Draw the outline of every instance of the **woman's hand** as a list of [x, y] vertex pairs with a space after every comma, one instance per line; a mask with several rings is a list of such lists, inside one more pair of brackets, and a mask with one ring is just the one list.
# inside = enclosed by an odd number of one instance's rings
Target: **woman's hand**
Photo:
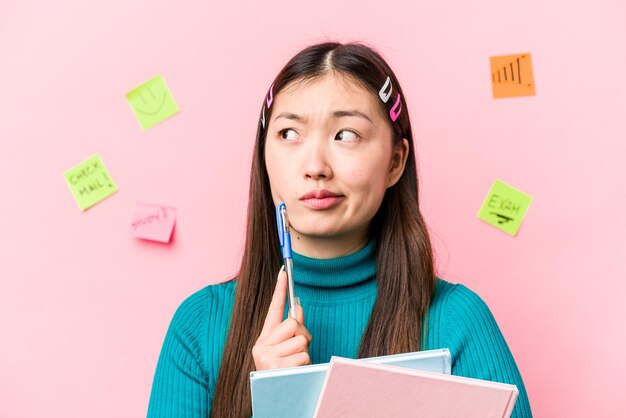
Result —
[[304, 326], [304, 314], [299, 302], [296, 308], [297, 319], [289, 317], [283, 321], [287, 288], [287, 274], [282, 268], [279, 273], [273, 297], [260, 335], [252, 349], [252, 353], [256, 370], [262, 370], [306, 365], [311, 363], [308, 352], [308, 347], [312, 338], [309, 332]]

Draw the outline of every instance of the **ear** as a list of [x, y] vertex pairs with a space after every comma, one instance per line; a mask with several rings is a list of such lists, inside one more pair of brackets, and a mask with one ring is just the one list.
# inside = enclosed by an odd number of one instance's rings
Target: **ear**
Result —
[[387, 187], [388, 188], [396, 184], [404, 171], [409, 152], [409, 144], [407, 139], [403, 138], [401, 144], [394, 147], [390, 167], [388, 174]]

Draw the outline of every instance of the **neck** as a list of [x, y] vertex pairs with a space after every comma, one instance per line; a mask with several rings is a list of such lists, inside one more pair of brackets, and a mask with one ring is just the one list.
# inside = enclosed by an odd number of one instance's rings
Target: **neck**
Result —
[[345, 256], [328, 259], [311, 258], [293, 251], [295, 294], [304, 301], [310, 301], [314, 300], [318, 303], [333, 304], [350, 299], [362, 297], [366, 295], [375, 295], [377, 286], [375, 278], [377, 269], [375, 253], [376, 247], [375, 241], [370, 241], [362, 249]]

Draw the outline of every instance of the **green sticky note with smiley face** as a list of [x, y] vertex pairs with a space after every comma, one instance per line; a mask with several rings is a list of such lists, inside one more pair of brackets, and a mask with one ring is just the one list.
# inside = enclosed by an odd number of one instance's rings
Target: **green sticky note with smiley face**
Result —
[[65, 179], [80, 209], [85, 210], [101, 201], [117, 191], [117, 187], [103, 163], [99, 155], [95, 154], [64, 173]]
[[513, 236], [517, 234], [526, 213], [532, 201], [532, 197], [525, 193], [499, 180], [495, 181], [477, 215], [480, 219], [501, 230]]
[[140, 124], [144, 130], [148, 129], [179, 112], [179, 109], [170, 91], [161, 75], [157, 75], [126, 94], [128, 100]]

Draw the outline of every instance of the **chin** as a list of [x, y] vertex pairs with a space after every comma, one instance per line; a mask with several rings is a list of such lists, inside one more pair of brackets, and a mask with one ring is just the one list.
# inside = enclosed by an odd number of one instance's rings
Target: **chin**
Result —
[[343, 235], [342, 231], [341, 231], [336, 228], [329, 227], [327, 228], [316, 226], [317, 227], [306, 228], [299, 230], [294, 229], [294, 233], [292, 233], [292, 236], [299, 236], [303, 238], [312, 239], [331, 239]]
[[305, 226], [303, 229], [294, 229], [292, 233], [292, 239], [298, 236], [307, 239], [317, 240], [332, 239], [352, 239], [361, 235], [362, 227], [355, 225], [348, 226], [344, 225], [335, 225], [337, 224], [327, 225], [314, 224]]
[[297, 235], [302, 237], [315, 239], [332, 238], [336, 237], [341, 234], [337, 231], [332, 230], [328, 229], [323, 229], [317, 228], [315, 229], [299, 231]]

